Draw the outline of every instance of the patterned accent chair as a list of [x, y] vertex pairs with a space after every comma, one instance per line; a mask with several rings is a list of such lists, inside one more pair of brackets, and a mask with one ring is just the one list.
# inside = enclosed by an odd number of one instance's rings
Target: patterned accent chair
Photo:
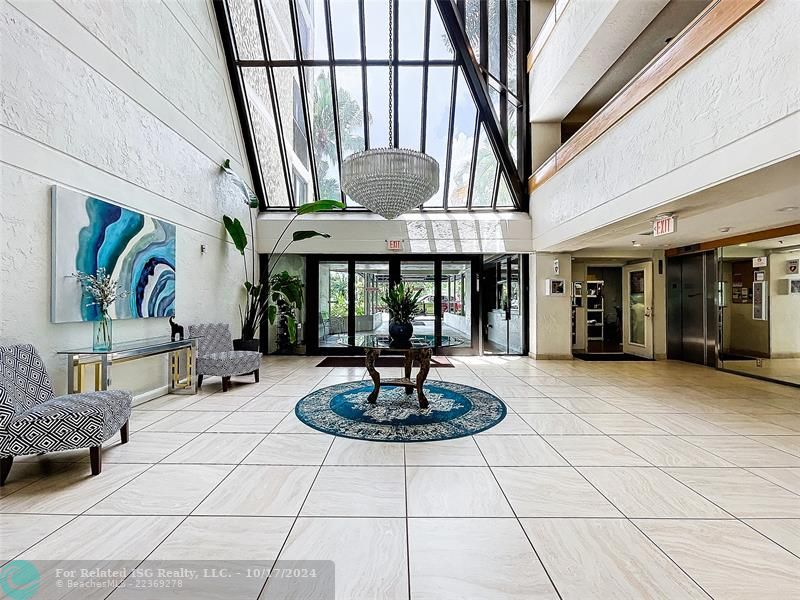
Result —
[[231, 376], [254, 374], [255, 382], [259, 382], [259, 370], [262, 356], [260, 352], [234, 350], [230, 329], [228, 325], [223, 323], [189, 324], [188, 333], [189, 337], [198, 337], [198, 355], [197, 360], [198, 390], [202, 386], [203, 376], [220, 376], [222, 380], [222, 392], [228, 391]]
[[74, 394], [56, 397], [43, 361], [32, 344], [19, 344], [0, 348], [0, 485], [4, 484], [16, 456], [86, 448], [90, 449], [92, 476], [101, 472], [101, 445], [119, 430], [123, 444], [128, 442], [128, 420], [131, 412], [132, 398], [131, 392], [116, 390]]

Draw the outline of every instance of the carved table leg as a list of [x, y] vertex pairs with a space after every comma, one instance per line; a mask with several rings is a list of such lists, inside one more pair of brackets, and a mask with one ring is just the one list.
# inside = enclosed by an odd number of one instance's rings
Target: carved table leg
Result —
[[[414, 350], [407, 350], [404, 355], [404, 375], [405, 379], [411, 379], [411, 375], [414, 357]], [[405, 391], [406, 395], [412, 395], [415, 386], [405, 386]]]
[[420, 369], [417, 375], [416, 380], [417, 394], [420, 407], [424, 409], [428, 407], [428, 400], [424, 394], [423, 387], [428, 373], [430, 369], [430, 365], [432, 353], [431, 348], [420, 348], [417, 352], [417, 356], [420, 365]]
[[375, 368], [375, 363], [380, 354], [380, 350], [376, 348], [366, 348], [366, 367], [371, 377], [375, 387], [368, 397], [368, 403], [376, 403], [380, 389], [380, 374]]

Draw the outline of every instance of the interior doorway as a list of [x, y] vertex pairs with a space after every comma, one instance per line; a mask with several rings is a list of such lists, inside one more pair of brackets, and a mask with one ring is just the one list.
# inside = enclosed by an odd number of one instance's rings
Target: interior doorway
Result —
[[587, 353], [622, 353], [622, 308], [623, 304], [622, 277], [622, 266], [589, 266], [586, 271], [585, 294], [586, 329], [585, 334]]

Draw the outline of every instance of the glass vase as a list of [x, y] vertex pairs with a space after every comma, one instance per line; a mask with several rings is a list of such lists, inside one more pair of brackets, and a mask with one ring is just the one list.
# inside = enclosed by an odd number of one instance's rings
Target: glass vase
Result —
[[112, 320], [107, 312], [102, 312], [98, 320], [94, 321], [93, 351], [109, 351], [112, 346]]

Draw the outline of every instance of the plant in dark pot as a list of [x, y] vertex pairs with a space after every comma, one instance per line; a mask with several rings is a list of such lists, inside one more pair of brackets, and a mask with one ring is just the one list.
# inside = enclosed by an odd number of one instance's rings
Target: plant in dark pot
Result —
[[[299, 309], [302, 305], [302, 282], [281, 278], [284, 274], [291, 278], [286, 271], [273, 277], [273, 271], [289, 247], [295, 242], [316, 237], [330, 238], [330, 234], [309, 230], [296, 230], [292, 232], [290, 241], [275, 255], [278, 249], [295, 220], [302, 215], [345, 208], [343, 202], [332, 200], [320, 200], [299, 206], [278, 237], [268, 257], [269, 272], [256, 283], [256, 252], [255, 243], [251, 246], [244, 228], [239, 219], [224, 215], [223, 223], [236, 248], [243, 257], [245, 304], [240, 306], [241, 338], [233, 340], [235, 349], [258, 351], [260, 346], [257, 336], [260, 325], [267, 319], [273, 324], [281, 306], [286, 306], [282, 309], [286, 326], [286, 334], [292, 343], [296, 342], [297, 324], [294, 308]], [[255, 239], [253, 212], [259, 208], [258, 198], [239, 175], [230, 168], [230, 161], [226, 160], [221, 166], [221, 170], [244, 199], [248, 212], [250, 229], [249, 236], [251, 240]], [[246, 252], [250, 246], [250, 261]], [[275, 283], [278, 287], [271, 289]]]
[[413, 319], [420, 311], [420, 304], [419, 299], [423, 291], [422, 289], [407, 288], [401, 283], [389, 288], [388, 293], [382, 297], [382, 301], [386, 306], [390, 316], [389, 333], [393, 341], [399, 345], [408, 343], [413, 334]]
[[288, 354], [293, 352], [298, 341], [298, 331], [297, 312], [302, 309], [304, 284], [298, 276], [292, 275], [285, 270], [270, 277], [270, 305], [268, 311], [268, 318], [271, 325], [277, 321], [276, 333], [277, 353]]

